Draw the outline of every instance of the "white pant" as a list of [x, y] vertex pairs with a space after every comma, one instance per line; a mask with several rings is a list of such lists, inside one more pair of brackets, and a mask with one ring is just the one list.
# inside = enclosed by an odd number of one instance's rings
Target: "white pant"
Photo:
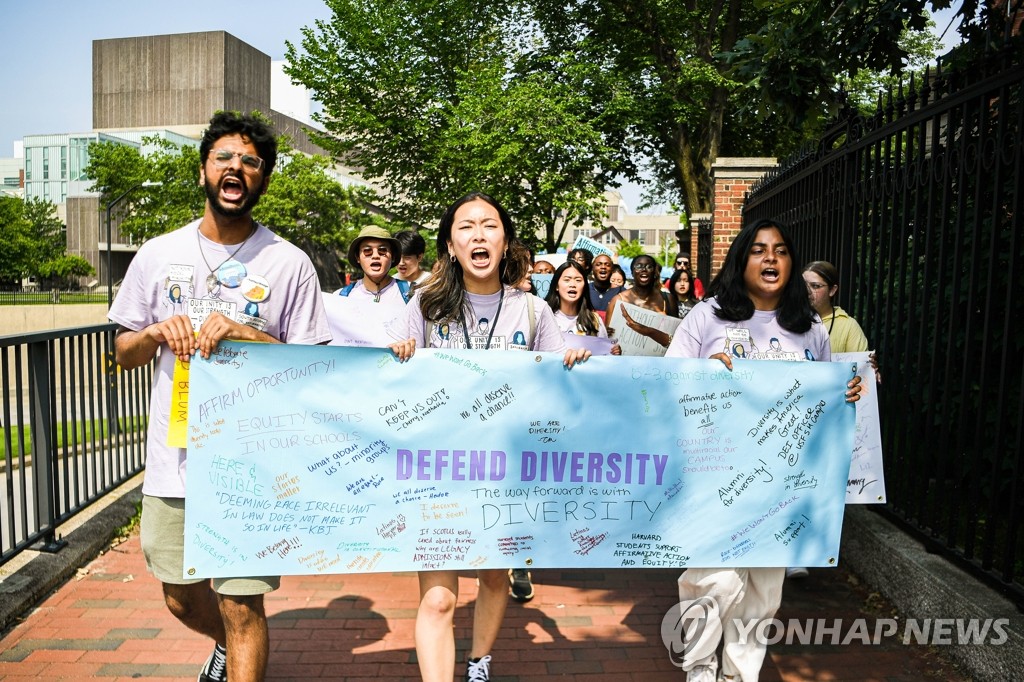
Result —
[[[757, 682], [766, 652], [766, 645], [758, 641], [754, 634], [757, 628], [748, 628], [751, 621], [771, 620], [780, 606], [785, 568], [711, 569], [690, 568], [683, 572], [678, 581], [680, 600], [684, 602], [706, 596], [715, 602], [722, 625], [723, 653], [722, 670], [725, 675], [738, 676], [744, 682]], [[716, 640], [694, 649], [712, 652], [699, 660], [693, 661], [692, 665], [715, 665]], [[746, 633], [745, 641], [741, 641], [740, 632], [735, 620], [740, 620]], [[717, 632], [709, 630], [710, 636], [717, 636]], [[691, 662], [687, 661], [686, 669], [690, 668]]]

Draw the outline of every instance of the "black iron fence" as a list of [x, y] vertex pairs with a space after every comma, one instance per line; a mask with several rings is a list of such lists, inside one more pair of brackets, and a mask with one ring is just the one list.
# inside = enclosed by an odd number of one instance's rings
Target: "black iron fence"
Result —
[[1024, 352], [1022, 279], [1024, 248], [1024, 50], [1019, 39], [1002, 50], [992, 50], [961, 71], [939, 70], [882, 101], [872, 120], [850, 117], [831, 130], [818, 147], [786, 163], [752, 189], [745, 207], [744, 222], [770, 217], [791, 225], [802, 257], [832, 261], [841, 271], [840, 301], [860, 322], [877, 352], [884, 382], [879, 391], [888, 500], [882, 512], [918, 534], [932, 548], [1005, 589], [1024, 605], [1024, 541], [1018, 531], [1024, 512], [1024, 437]]
[[83, 303], [107, 303], [106, 293], [96, 293], [84, 291], [57, 290], [45, 291], [0, 291], [0, 305], [37, 305]]
[[119, 370], [113, 360], [113, 323], [0, 338], [0, 477], [6, 492], [6, 502], [0, 509], [0, 566], [27, 547], [48, 550], [60, 548], [57, 526], [143, 469], [145, 457], [145, 432], [152, 375], [152, 364], [127, 373]]

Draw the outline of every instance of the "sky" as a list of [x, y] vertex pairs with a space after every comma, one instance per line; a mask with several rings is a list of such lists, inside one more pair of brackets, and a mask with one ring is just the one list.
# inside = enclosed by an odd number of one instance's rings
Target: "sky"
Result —
[[[168, 4], [133, 0], [0, 0], [0, 44], [5, 58], [0, 73], [0, 158], [13, 156], [13, 142], [27, 135], [89, 131], [92, 127], [91, 70], [92, 40], [101, 39], [218, 30], [224, 30], [268, 55], [273, 61], [284, 59], [286, 41], [300, 45], [302, 28], [331, 15], [323, 0], [251, 0], [241, 3], [214, 3], [198, 0], [174, 0]], [[621, 190], [632, 212], [639, 205], [640, 189], [630, 185]], [[949, 22], [949, 11], [935, 18], [940, 33]], [[945, 38], [956, 39], [954, 27]]]

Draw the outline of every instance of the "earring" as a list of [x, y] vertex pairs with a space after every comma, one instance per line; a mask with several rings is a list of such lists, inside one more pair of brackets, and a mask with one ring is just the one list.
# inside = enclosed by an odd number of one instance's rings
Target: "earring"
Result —
[[456, 257], [452, 254], [450, 254], [450, 261], [451, 263], [455, 263], [456, 261]]

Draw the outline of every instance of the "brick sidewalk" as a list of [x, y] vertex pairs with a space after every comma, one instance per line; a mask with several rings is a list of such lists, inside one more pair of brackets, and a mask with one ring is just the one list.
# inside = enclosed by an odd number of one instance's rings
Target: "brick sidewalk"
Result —
[[[146, 571], [137, 535], [100, 556], [0, 640], [0, 680], [146, 680], [153, 682], [194, 680], [210, 649], [209, 643], [177, 623], [163, 606], [159, 585]], [[664, 613], [677, 602], [674, 570], [544, 570], [534, 573], [537, 597], [525, 606], [511, 601], [491, 666], [495, 682], [538, 680], [684, 681], [686, 675], [671, 664], [659, 633]], [[267, 597], [271, 644], [268, 680], [418, 680], [412, 636], [418, 594], [415, 573], [284, 577], [282, 589]], [[764, 682], [810, 680], [916, 682], [923, 679], [966, 680], [950, 664], [926, 647], [904, 645], [898, 640], [877, 645], [771, 645], [761, 678]], [[787, 583], [780, 619], [887, 617], [891, 615], [841, 569], [817, 569], [805, 580]], [[460, 581], [460, 605], [456, 617], [457, 644], [462, 657], [469, 641], [469, 611], [465, 605], [475, 597], [475, 582], [468, 576]]]

